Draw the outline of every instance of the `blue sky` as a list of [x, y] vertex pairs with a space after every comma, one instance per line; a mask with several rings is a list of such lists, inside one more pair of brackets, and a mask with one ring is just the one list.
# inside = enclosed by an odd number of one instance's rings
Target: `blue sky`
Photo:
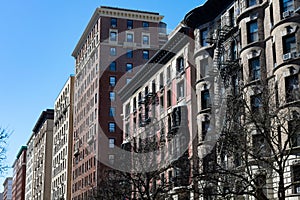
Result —
[[[205, 0], [153, 0], [149, 1], [135, 0], [33, 0], [9, 0], [1, 2], [0, 11], [0, 23], [1, 27], [0, 36], [0, 66], [1, 70], [0, 89], [2, 94], [0, 100], [0, 127], [8, 129], [12, 134], [8, 142], [7, 157], [7, 165], [11, 166], [21, 146], [26, 144], [32, 132], [32, 130], [41, 112], [47, 108], [53, 108], [55, 99], [63, 86], [69, 75], [74, 73], [74, 60], [71, 54], [95, 9], [101, 5], [158, 12], [165, 17], [163, 21], [167, 23], [168, 29], [172, 30], [183, 18], [186, 13], [195, 7], [202, 4]], [[5, 177], [0, 177], [0, 193], [3, 189], [2, 184]], [[5, 176], [12, 175], [12, 169], [8, 172]]]

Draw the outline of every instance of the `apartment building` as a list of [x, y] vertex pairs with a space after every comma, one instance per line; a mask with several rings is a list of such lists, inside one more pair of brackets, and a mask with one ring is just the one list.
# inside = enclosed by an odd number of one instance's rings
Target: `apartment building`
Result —
[[32, 157], [27, 157], [27, 160], [32, 162], [31, 166], [31, 170], [29, 175], [32, 175], [32, 179], [26, 179], [30, 181], [26, 184], [29, 193], [31, 187], [32, 193], [31, 197], [28, 197], [28, 199], [41, 200], [51, 200], [51, 183], [52, 161], [52, 145], [53, 141], [54, 109], [48, 109], [42, 112], [33, 129], [33, 135], [28, 143], [32, 145], [34, 150], [30, 154], [26, 154]]
[[74, 77], [75, 76], [71, 75], [63, 87], [55, 101], [54, 114], [53, 140], [52, 166], [52, 174], [51, 195], [51, 199], [71, 199], [71, 187], [72, 165], [72, 161], [73, 153], [72, 155], [73, 133], [73, 106], [74, 84]]
[[19, 151], [16, 157], [16, 159], [13, 165], [13, 177], [12, 194], [12, 198], [16, 200], [24, 200], [25, 198], [25, 190], [26, 172], [26, 156], [27, 146], [22, 146]]
[[[126, 165], [132, 169], [127, 169], [128, 172], [140, 171], [136, 166], [143, 166], [143, 173], [154, 171], [160, 172], [156, 176], [151, 177], [151, 181], [145, 179], [144, 182], [140, 182], [141, 189], [133, 185], [133, 198], [140, 198], [143, 194], [138, 192], [149, 189], [149, 193], [160, 193], [156, 198], [190, 199], [191, 196], [188, 188], [192, 187], [192, 180], [191, 175], [193, 163], [193, 141], [196, 124], [193, 118], [196, 107], [194, 87], [195, 77], [195, 69], [191, 62], [193, 55], [193, 41], [190, 36], [194, 35], [192, 30], [179, 24], [177, 28], [170, 34], [168, 42], [155, 54], [124, 88], [119, 93], [123, 106], [123, 149], [130, 150], [133, 154], [140, 153], [152, 153], [156, 156], [145, 159], [136, 160], [137, 155], [123, 159], [121, 162], [115, 164], [122, 166], [122, 162], [127, 163], [132, 159], [132, 163]], [[143, 187], [147, 182], [150, 183], [149, 187]], [[123, 166], [124, 171], [127, 167]]]
[[97, 8], [83, 33], [72, 54], [75, 59], [75, 72], [74, 105], [74, 119], [72, 179], [72, 200], [84, 199], [88, 199], [92, 194], [91, 190], [95, 189], [100, 181], [105, 168], [110, 166], [114, 156], [107, 153], [108, 149], [120, 147], [122, 140], [122, 121], [120, 116], [122, 108], [120, 106], [116, 93], [118, 89], [130, 81], [133, 75], [139, 68], [143, 64], [147, 61], [166, 40], [166, 25], [160, 21], [164, 18], [159, 13], [101, 6]]
[[35, 151], [34, 144], [35, 136], [36, 135], [32, 134], [27, 143], [26, 160], [26, 173], [25, 190], [25, 199], [28, 200], [29, 200], [33, 199], [32, 195], [33, 191], [33, 185], [32, 187], [33, 179], [33, 175], [34, 167], [33, 169], [34, 159], [34, 149]]
[[[185, 17], [184, 21], [187, 26], [195, 29], [195, 46], [194, 55], [197, 74], [196, 79], [196, 85], [198, 108], [197, 120], [198, 120], [199, 145], [198, 150], [200, 157], [199, 173], [212, 172], [223, 169], [224, 177], [228, 177], [224, 174], [232, 169], [240, 169], [240, 175], [245, 175], [247, 180], [253, 180], [253, 184], [245, 185], [246, 181], [236, 178], [224, 181], [220, 179], [213, 183], [213, 179], [203, 177], [202, 181], [199, 181], [204, 199], [210, 199], [219, 197], [257, 199], [299, 199], [299, 160], [297, 152], [299, 133], [298, 121], [299, 117], [299, 28], [299, 1], [289, 0], [251, 0], [239, 1], [227, 0], [223, 1], [209, 0], [202, 5], [189, 12]], [[211, 128], [217, 126], [216, 115], [212, 110], [220, 99], [221, 91], [227, 92], [227, 106], [232, 105], [231, 118], [235, 117], [235, 126], [243, 124], [244, 130], [236, 128], [235, 133], [241, 131], [229, 145], [233, 146], [243, 132], [248, 137], [243, 141], [248, 144], [243, 153], [234, 150], [229, 154], [222, 141], [228, 133], [212, 132]], [[207, 153], [207, 143], [215, 141], [216, 146]], [[241, 108], [235, 109], [234, 102]], [[213, 82], [211, 78], [222, 80]], [[267, 160], [272, 157], [276, 159]], [[280, 166], [280, 171], [276, 167]], [[243, 146], [242, 142], [238, 145]], [[235, 101], [238, 97], [239, 101]]]
[[12, 200], [12, 184], [13, 178], [11, 177], [7, 177], [4, 182], [3, 185], [4, 189], [3, 194], [3, 200]]

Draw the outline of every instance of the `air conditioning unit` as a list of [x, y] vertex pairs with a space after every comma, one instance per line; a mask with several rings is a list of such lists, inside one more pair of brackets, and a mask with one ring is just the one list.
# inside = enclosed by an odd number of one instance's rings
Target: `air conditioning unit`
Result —
[[283, 55], [283, 59], [284, 61], [288, 60], [292, 58], [292, 54], [291, 53], [287, 53]]
[[291, 16], [292, 16], [293, 12], [294, 11], [287, 11], [283, 12], [283, 18], [287, 18]]

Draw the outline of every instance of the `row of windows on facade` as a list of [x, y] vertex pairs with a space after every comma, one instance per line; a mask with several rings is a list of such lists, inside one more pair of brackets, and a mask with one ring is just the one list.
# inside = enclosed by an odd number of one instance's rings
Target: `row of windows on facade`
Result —
[[[95, 172], [91, 173], [87, 176], [81, 179], [77, 182], [73, 184], [72, 189], [72, 193], [74, 193], [78, 191], [87, 186], [92, 186], [89, 184], [95, 183], [96, 177]], [[83, 193], [79, 195], [84, 195]], [[75, 198], [76, 200], [76, 197]]]
[[[258, 25], [258, 24], [257, 20], [253, 20], [247, 23], [247, 39], [248, 43], [250, 43], [255, 42], [259, 40]], [[210, 44], [207, 42], [210, 36], [209, 37], [209, 32], [208, 28], [203, 28], [205, 29], [200, 30], [200, 45], [203, 47], [207, 46]], [[281, 0], [281, 5], [282, 11], [283, 13], [287, 12], [295, 10], [294, 9], [294, 0]], [[234, 16], [233, 9], [231, 9], [229, 14], [230, 16], [230, 26], [233, 26], [234, 24]], [[258, 4], [258, 0], [247, 0], [247, 6], [250, 7]], [[273, 12], [271, 12], [271, 21], [273, 21]], [[272, 22], [271, 22], [272, 24], [274, 23]]]
[[73, 171], [73, 177], [72, 175], [73, 180], [78, 179], [76, 178], [83, 174], [84, 174], [89, 171], [89, 170], [95, 166], [96, 166], [96, 158], [94, 157], [89, 158], [87, 161], [86, 161], [82, 163], [83, 164], [79, 166], [74, 170]]
[[[113, 42], [117, 42], [118, 40], [118, 32], [115, 30], [110, 30], [109, 37], [109, 41]], [[146, 45], [146, 46], [150, 44], [150, 37], [147, 33], [147, 36], [146, 34], [142, 34], [142, 38], [141, 43], [142, 45]], [[134, 34], [132, 33], [126, 33], [126, 42], [131, 43], [135, 42], [134, 41]]]
[[[116, 28], [118, 24], [118, 19], [116, 18], [111, 18], [111, 23], [110, 21], [111, 27]], [[127, 20], [127, 29], [133, 29], [134, 27], [134, 25], [133, 20]], [[148, 28], [149, 30], [149, 22], [143, 21], [142, 23], [142, 27], [147, 30]]]
[[[149, 50], [143, 50], [142, 53], [142, 58], [146, 60], [150, 59], [149, 58]], [[117, 56], [117, 48], [115, 47], [111, 47], [110, 50], [110, 56]], [[133, 58], [133, 51], [131, 50], [127, 50], [126, 55], [127, 58]]]

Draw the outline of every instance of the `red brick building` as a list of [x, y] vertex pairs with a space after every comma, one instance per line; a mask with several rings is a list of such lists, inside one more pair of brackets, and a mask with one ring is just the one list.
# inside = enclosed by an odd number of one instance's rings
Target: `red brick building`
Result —
[[119, 88], [123, 86], [130, 81], [132, 77], [142, 64], [146, 62], [167, 39], [166, 34], [166, 25], [160, 21], [164, 18], [159, 13], [107, 7], [102, 7], [97, 8], [82, 35], [72, 54], [76, 61], [75, 68], [76, 73], [75, 78], [74, 111], [74, 130], [73, 151], [74, 155], [72, 169], [72, 199], [76, 200], [81, 199], [88, 199], [91, 194], [91, 190], [97, 186], [101, 179], [101, 174], [107, 166], [112, 167], [116, 156], [108, 151], [121, 146], [122, 141], [122, 121], [120, 116], [122, 108], [116, 95]]
[[17, 157], [13, 165], [13, 176], [12, 195], [12, 199], [17, 200], [24, 200], [25, 198], [25, 190], [26, 172], [26, 156], [27, 146], [22, 146], [20, 149], [20, 150], [17, 155]]

